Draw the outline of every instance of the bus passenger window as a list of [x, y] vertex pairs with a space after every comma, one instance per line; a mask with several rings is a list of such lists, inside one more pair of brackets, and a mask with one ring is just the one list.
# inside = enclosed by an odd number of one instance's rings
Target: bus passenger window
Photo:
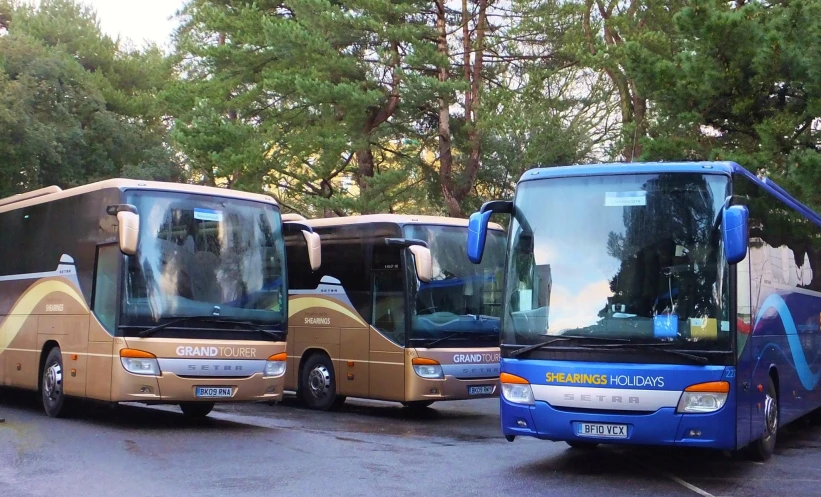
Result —
[[97, 318], [109, 332], [114, 333], [117, 308], [117, 282], [119, 262], [121, 254], [117, 243], [98, 247], [97, 264], [95, 274], [93, 311]]
[[403, 280], [401, 271], [374, 271], [373, 282], [374, 287], [373, 292], [374, 297], [373, 310], [373, 326], [394, 343], [405, 346], [405, 298], [403, 290]]

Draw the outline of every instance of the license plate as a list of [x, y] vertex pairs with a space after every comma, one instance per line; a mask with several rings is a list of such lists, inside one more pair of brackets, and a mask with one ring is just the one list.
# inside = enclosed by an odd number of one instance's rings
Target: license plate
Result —
[[468, 389], [468, 395], [488, 395], [493, 393], [493, 386], [469, 386]]
[[196, 387], [196, 397], [207, 397], [212, 398], [231, 397], [233, 393], [233, 389], [230, 387]]
[[587, 423], [578, 423], [577, 428], [577, 436], [607, 438], [627, 438], [627, 425], [617, 424]]

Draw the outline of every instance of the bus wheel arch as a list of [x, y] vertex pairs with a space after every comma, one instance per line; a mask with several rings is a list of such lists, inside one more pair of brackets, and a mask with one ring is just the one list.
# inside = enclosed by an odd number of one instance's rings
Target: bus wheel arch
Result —
[[768, 373], [766, 385], [763, 385], [765, 396], [762, 407], [761, 414], [764, 418], [764, 429], [760, 437], [758, 438], [750, 445], [752, 459], [762, 462], [769, 460], [774, 452], [777, 437], [777, 433], [780, 426], [780, 403], [779, 378], [777, 368], [771, 365]]
[[38, 375], [39, 389], [42, 405], [47, 415], [54, 418], [65, 417], [69, 412], [69, 408], [64, 389], [64, 372], [62, 360], [62, 353], [59, 345], [56, 341], [50, 340], [44, 344], [40, 360], [40, 370]]
[[300, 360], [298, 384], [298, 397], [311, 408], [325, 411], [337, 406], [344, 402], [345, 398], [337, 395], [336, 378], [333, 362], [327, 352], [321, 349], [311, 349], [305, 352]]

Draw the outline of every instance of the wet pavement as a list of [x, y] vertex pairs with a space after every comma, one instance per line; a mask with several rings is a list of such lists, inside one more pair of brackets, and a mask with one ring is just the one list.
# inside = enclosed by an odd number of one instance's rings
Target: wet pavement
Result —
[[124, 496], [303, 496], [497, 495], [501, 493], [556, 496], [616, 495], [621, 496], [676, 496], [821, 495], [821, 425], [802, 420], [780, 435], [776, 455], [766, 464], [753, 463], [738, 456], [695, 450], [622, 448], [607, 446], [592, 450], [571, 449], [564, 444], [522, 438], [510, 444], [501, 436], [498, 423], [498, 399], [436, 404], [420, 413], [413, 413], [396, 404], [351, 399], [337, 412], [320, 413], [304, 409], [292, 397], [275, 406], [264, 404], [222, 405], [205, 420], [189, 421], [174, 407], [88, 406], [72, 419], [48, 419], [31, 395], [0, 390], [0, 416], [7, 419], [0, 426], [0, 497]]

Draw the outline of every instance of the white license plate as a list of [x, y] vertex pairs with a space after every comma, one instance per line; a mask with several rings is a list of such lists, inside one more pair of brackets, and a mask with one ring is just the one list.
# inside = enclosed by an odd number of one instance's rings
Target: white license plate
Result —
[[493, 386], [469, 386], [468, 389], [468, 395], [488, 395], [493, 393]]
[[587, 423], [578, 423], [577, 428], [577, 436], [606, 438], [627, 438], [627, 425], [619, 424]]
[[216, 398], [231, 397], [233, 393], [233, 388], [229, 387], [196, 387], [196, 397], [203, 397]]

